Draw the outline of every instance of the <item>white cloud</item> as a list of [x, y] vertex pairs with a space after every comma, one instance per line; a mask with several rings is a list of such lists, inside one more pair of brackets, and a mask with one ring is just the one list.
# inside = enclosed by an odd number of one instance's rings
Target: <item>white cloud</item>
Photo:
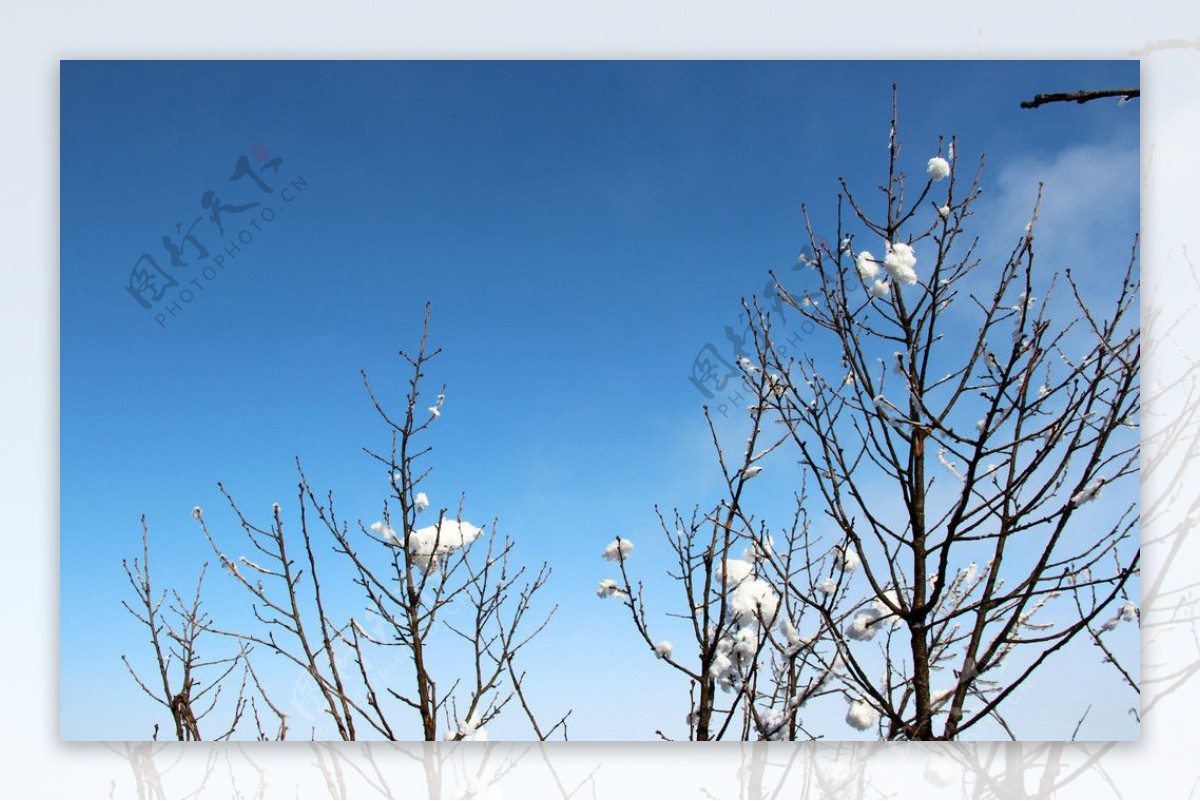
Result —
[[1116, 141], [1070, 147], [1048, 157], [1032, 156], [1013, 160], [982, 176], [983, 194], [979, 207], [990, 245], [1006, 253], [1023, 233], [1036, 201], [1039, 181], [1045, 186], [1035, 228], [1036, 262], [1045, 270], [1061, 271], [1066, 266], [1084, 276], [1089, 270], [1102, 269], [1107, 277], [1123, 269], [1139, 223], [1139, 154], [1137, 142]]

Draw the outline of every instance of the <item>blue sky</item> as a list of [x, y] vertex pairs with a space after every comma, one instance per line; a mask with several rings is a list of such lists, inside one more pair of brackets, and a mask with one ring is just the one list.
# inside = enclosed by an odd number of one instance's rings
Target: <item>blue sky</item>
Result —
[[[762, 291], [769, 269], [789, 269], [805, 238], [799, 207], [806, 202], [818, 227], [830, 225], [839, 175], [866, 195], [884, 176], [891, 83], [898, 82], [907, 170], [918, 174], [942, 135], [958, 135], [960, 162], [988, 155], [981, 209], [997, 221], [996, 248], [1020, 231], [1038, 179], [1049, 182], [1041, 258], [1055, 265], [1127, 248], [1138, 214], [1138, 107], [1103, 103], [1021, 110], [1018, 102], [1039, 92], [1138, 84], [1136, 62], [512, 62], [63, 62], [61, 88], [61, 735], [67, 739], [142, 739], [158, 717], [125, 673], [119, 656], [142, 657], [143, 635], [119, 604], [130, 595], [120, 563], [140, 550], [139, 515], [149, 519], [158, 583], [188, 586], [209, 552], [189, 512], [197, 503], [227, 533], [233, 523], [215, 482], [264, 519], [274, 500], [294, 507], [297, 455], [315, 486], [332, 490], [351, 519], [377, 520], [385, 485], [363, 447], [387, 442], [361, 385], [360, 368], [395, 399], [402, 390], [398, 349], [415, 346], [425, 301], [432, 303], [431, 341], [446, 351], [430, 368], [430, 385], [448, 384], [444, 413], [433, 430], [433, 504], [450, 504], [465, 491], [468, 520], [498, 520], [526, 562], [549, 561], [555, 574], [545, 596], [561, 607], [549, 631], [532, 649], [531, 676], [549, 709], [573, 706], [572, 735], [583, 739], [652, 738], [655, 727], [681, 727], [687, 692], [645, 652], [616, 606], [595, 599], [595, 584], [608, 568], [598, 553], [616, 533], [634, 539], [645, 575], [665, 563], [653, 509], [705, 501], [719, 486], [696, 388], [687, 380], [694, 357], [708, 342], [721, 349], [740, 296]], [[214, 255], [246, 229], [252, 237], [208, 280], [187, 248], [188, 267], [172, 268], [160, 238], [204, 214], [200, 198], [210, 189], [231, 206], [257, 201], [278, 211], [269, 221], [256, 209], [224, 214], [225, 237], [205, 218], [193, 231]], [[145, 251], [180, 284], [145, 310], [127, 290], [130, 269]], [[1137, 737], [1120, 711], [1088, 718], [1098, 737]], [[278, 172], [261, 171], [269, 196], [247, 179], [228, 181], [242, 155], [255, 167], [280, 157]], [[232, 585], [214, 570], [205, 585], [215, 615], [225, 609]], [[624, 686], [619, 724], [601, 689], [616, 676]], [[1033, 685], [1030, 704], [1055, 689]]]

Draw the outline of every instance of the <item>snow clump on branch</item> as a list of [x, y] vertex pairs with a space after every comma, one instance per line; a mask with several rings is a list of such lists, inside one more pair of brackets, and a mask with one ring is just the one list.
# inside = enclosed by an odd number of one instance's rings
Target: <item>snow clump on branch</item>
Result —
[[1106, 480], [1103, 476], [1098, 476], [1094, 482], [1081, 490], [1071, 498], [1071, 508], [1077, 508], [1087, 503], [1097, 499]]
[[864, 250], [859, 253], [856, 260], [856, 268], [859, 275], [864, 282], [869, 282], [876, 278], [879, 272], [879, 265], [870, 252]]
[[729, 614], [732, 619], [739, 622], [750, 620], [762, 623], [769, 627], [775, 620], [779, 606], [779, 597], [771, 585], [761, 579], [751, 578], [738, 584], [729, 597]]
[[850, 545], [844, 546], [835, 546], [833, 550], [834, 562], [836, 566], [841, 568], [846, 572], [852, 572], [858, 568], [861, 562], [860, 558], [856, 550]]
[[902, 622], [899, 616], [891, 610], [888, 604], [899, 609], [903, 606], [899, 593], [894, 589], [885, 589], [878, 598], [872, 601], [872, 607], [878, 614], [880, 618], [887, 617], [891, 617], [891, 624], [893, 628], [897, 628]]
[[612, 579], [603, 579], [599, 584], [597, 590], [597, 596], [602, 599], [611, 597], [616, 598], [624, 598], [625, 594], [620, 588], [618, 584]]
[[730, 559], [726, 558], [718, 566], [716, 572], [717, 579], [726, 586], [736, 586], [754, 575], [754, 567], [751, 562], [741, 559]]
[[609, 561], [618, 562], [623, 561], [628, 558], [634, 546], [630, 540], [618, 537], [607, 545], [602, 553], [603, 558]]
[[482, 530], [468, 523], [454, 520], [443, 520], [439, 525], [426, 527], [412, 531], [408, 538], [408, 551], [414, 563], [424, 572], [428, 572], [438, 565], [442, 557], [447, 556], [458, 550], [467, 546], [477, 538]]
[[875, 624], [880, 617], [874, 608], [856, 614], [850, 624], [845, 627], [844, 634], [848, 639], [858, 641], [870, 641], [875, 635], [877, 630]]
[[476, 710], [469, 719], [460, 723], [457, 731], [448, 735], [446, 739], [451, 740], [456, 739], [460, 741], [488, 741], [488, 736], [486, 730], [479, 725], [481, 723], [479, 714]]
[[[857, 641], [869, 641], [874, 637], [880, 627], [888, 625], [892, 628], [898, 628], [902, 622], [899, 616], [891, 611], [887, 602], [898, 608], [902, 606], [899, 594], [893, 589], [888, 589], [883, 591], [882, 595], [874, 600], [864, 609], [857, 613], [844, 630], [845, 636], [849, 639]], [[882, 623], [887, 619], [890, 623]]]
[[378, 521], [370, 525], [371, 530], [389, 542], [399, 542], [393, 529], [381, 521]]
[[929, 159], [927, 166], [927, 171], [929, 176], [932, 181], [939, 181], [947, 177], [950, 172], [950, 165], [946, 159], [939, 156]]
[[914, 269], [916, 262], [916, 258], [910, 245], [903, 243], [888, 244], [888, 252], [883, 261], [884, 267], [893, 279], [902, 284], [911, 285], [917, 283], [917, 276]]
[[1108, 632], [1114, 629], [1122, 622], [1132, 622], [1140, 619], [1140, 613], [1136, 604], [1130, 600], [1125, 600], [1119, 608], [1114, 617], [1104, 623], [1100, 630], [1102, 634]]
[[874, 726], [878, 718], [878, 712], [861, 698], [851, 701], [846, 717], [846, 722], [853, 728], [860, 731], [864, 731]]

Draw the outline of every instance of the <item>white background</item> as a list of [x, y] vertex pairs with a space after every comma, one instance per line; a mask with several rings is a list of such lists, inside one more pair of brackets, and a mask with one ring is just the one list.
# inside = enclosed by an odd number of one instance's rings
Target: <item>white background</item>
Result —
[[[1186, 253], [1196, 236], [1198, 213], [1196, 134], [1200, 127], [1200, 7], [1152, 17], [1126, 1], [1074, 5], [1019, 1], [980, 11], [943, 3], [590, 2], [260, 3], [210, 1], [186, 4], [45, 2], [5, 8], [0, 34], [3, 170], [0, 174], [3, 282], [0, 296], [2, 447], [0, 451], [0, 605], [5, 655], [0, 659], [0, 795], [16, 797], [330, 797], [667, 797], [929, 796], [1188, 797], [1200, 791], [1195, 709], [1200, 709], [1200, 651], [1193, 622], [1165, 624], [1191, 615], [1184, 606], [1199, 560], [1188, 514], [1200, 499], [1192, 437], [1200, 430], [1190, 389], [1200, 337], [1191, 313], [1199, 287]], [[587, 744], [458, 746], [86, 744], [58, 742], [58, 61], [80, 58], [1142, 58], [1143, 187], [1143, 319], [1146, 330], [1143, 500], [1145, 557], [1143, 742], [1129, 745], [792, 745]]]

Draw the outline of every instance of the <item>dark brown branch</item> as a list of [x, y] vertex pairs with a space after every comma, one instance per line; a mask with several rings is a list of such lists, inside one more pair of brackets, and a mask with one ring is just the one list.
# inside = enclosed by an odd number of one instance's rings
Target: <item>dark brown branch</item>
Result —
[[1073, 92], [1037, 94], [1033, 99], [1020, 102], [1020, 108], [1030, 109], [1037, 108], [1043, 105], [1059, 102], [1072, 102], [1081, 104], [1100, 99], [1115, 97], [1121, 98], [1125, 101], [1140, 97], [1140, 88], [1128, 88], [1126, 89], [1085, 90]]

